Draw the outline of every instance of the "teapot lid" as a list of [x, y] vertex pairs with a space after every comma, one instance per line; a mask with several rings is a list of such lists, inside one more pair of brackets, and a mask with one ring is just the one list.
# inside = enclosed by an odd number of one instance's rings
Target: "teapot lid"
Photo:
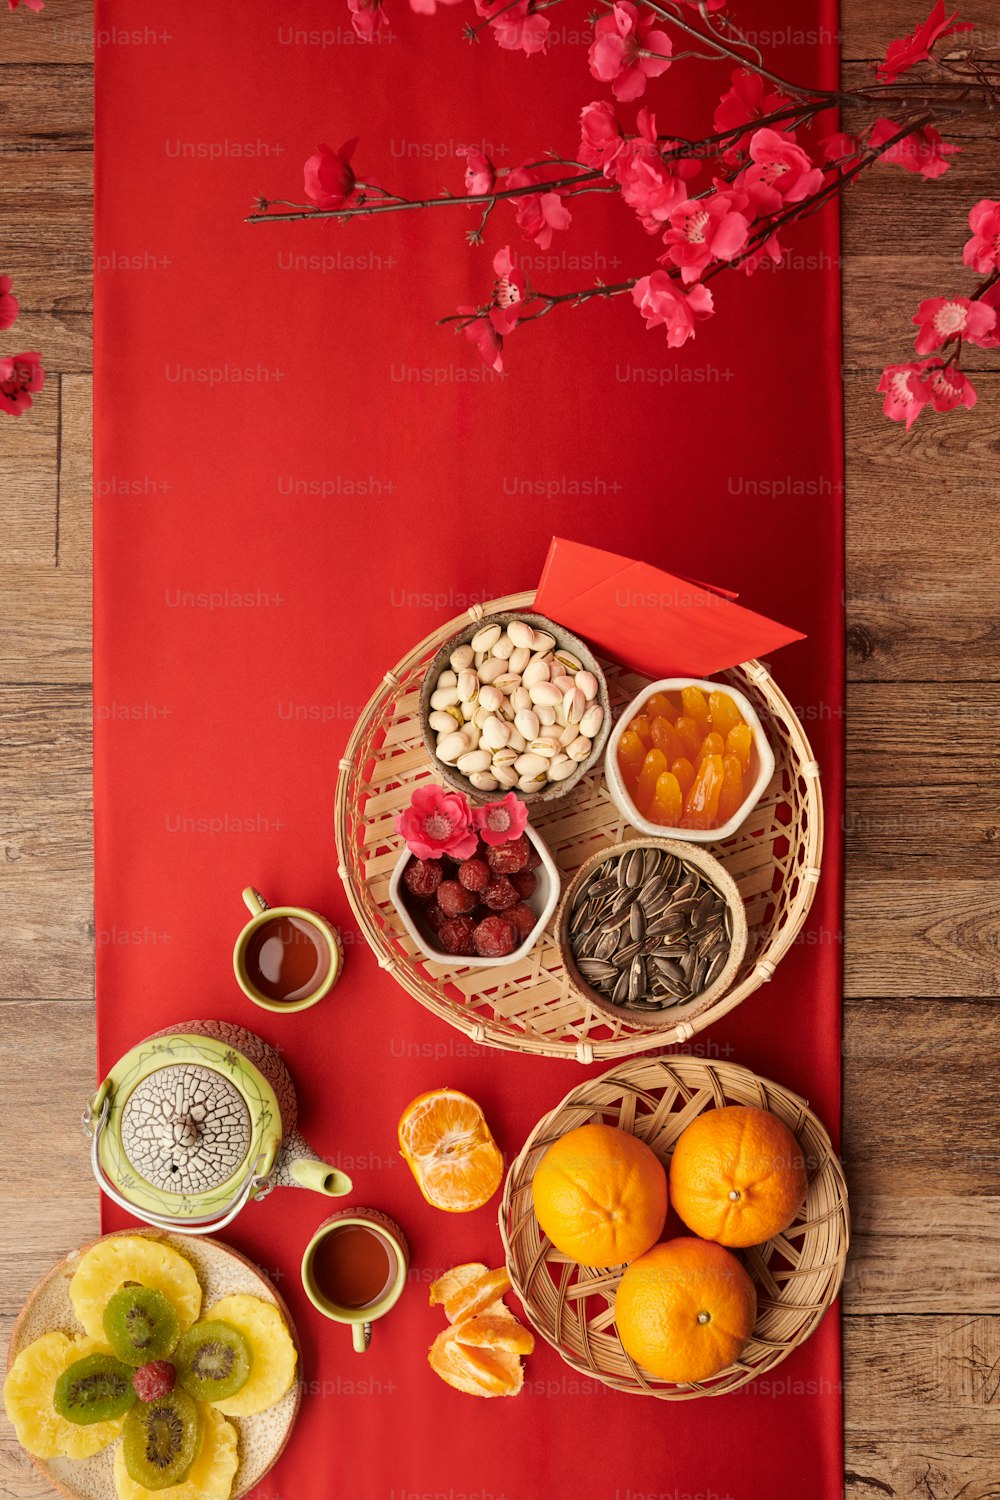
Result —
[[281, 1115], [272, 1087], [246, 1056], [217, 1038], [180, 1033], [150, 1039], [129, 1051], [112, 1070], [101, 1092], [107, 1089], [110, 1109], [100, 1148], [102, 1166], [118, 1190], [135, 1206], [182, 1220], [208, 1215], [231, 1198], [234, 1188], [258, 1158], [263, 1158], [256, 1175], [266, 1175], [273, 1167], [281, 1142]]

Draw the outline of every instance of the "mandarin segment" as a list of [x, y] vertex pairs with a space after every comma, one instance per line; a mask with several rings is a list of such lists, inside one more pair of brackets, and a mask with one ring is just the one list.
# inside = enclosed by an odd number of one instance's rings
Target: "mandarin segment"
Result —
[[469, 1263], [452, 1268], [430, 1286], [430, 1305], [443, 1305], [451, 1325], [437, 1336], [427, 1356], [432, 1367], [444, 1382], [465, 1393], [483, 1397], [516, 1396], [524, 1384], [521, 1357], [534, 1350], [534, 1337], [509, 1311], [501, 1299], [512, 1283], [506, 1268], [491, 1270], [481, 1263]]
[[506, 1267], [491, 1271], [476, 1262], [453, 1269], [434, 1282], [430, 1289], [430, 1305], [443, 1305], [448, 1320], [453, 1323], [501, 1306], [501, 1300], [511, 1287], [511, 1280]]
[[503, 1173], [503, 1160], [479, 1105], [468, 1096], [456, 1090], [439, 1089], [420, 1096], [407, 1107], [399, 1121], [398, 1136], [401, 1153], [409, 1166], [426, 1201], [448, 1212], [467, 1212], [483, 1206], [499, 1188]]
[[523, 1385], [523, 1367], [518, 1355], [502, 1349], [487, 1349], [468, 1346], [458, 1341], [455, 1328], [448, 1328], [438, 1335], [430, 1349], [428, 1358], [432, 1368], [447, 1384], [464, 1393], [481, 1397], [492, 1398], [518, 1395]]

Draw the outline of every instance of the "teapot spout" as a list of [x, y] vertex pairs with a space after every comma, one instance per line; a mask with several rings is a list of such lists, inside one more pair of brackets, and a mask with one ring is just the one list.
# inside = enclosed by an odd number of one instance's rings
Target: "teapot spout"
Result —
[[276, 1180], [279, 1185], [302, 1187], [332, 1197], [347, 1195], [353, 1190], [353, 1184], [351, 1178], [328, 1162], [318, 1157], [298, 1131], [293, 1129], [286, 1138], [279, 1162]]

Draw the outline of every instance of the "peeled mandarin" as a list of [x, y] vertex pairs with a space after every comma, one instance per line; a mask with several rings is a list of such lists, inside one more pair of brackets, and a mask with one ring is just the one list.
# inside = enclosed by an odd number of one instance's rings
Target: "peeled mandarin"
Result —
[[743, 722], [731, 728], [726, 737], [726, 752], [736, 756], [745, 772], [749, 768], [752, 748], [752, 732], [749, 726]]
[[720, 690], [716, 690], [710, 693], [708, 700], [712, 726], [724, 739], [731, 729], [743, 722], [741, 715], [732, 698]]

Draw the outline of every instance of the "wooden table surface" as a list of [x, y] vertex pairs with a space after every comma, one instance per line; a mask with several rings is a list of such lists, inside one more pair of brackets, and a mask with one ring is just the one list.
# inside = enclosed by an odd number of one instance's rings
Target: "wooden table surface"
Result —
[[[920, 297], [965, 288], [960, 259], [968, 208], [982, 196], [1000, 196], [996, 147], [979, 127], [963, 126], [960, 162], [935, 185], [889, 170], [852, 191], [844, 226], [845, 388], [847, 451], [848, 752], [844, 1153], [856, 1229], [844, 1295], [846, 1496], [984, 1500], [1000, 1498], [1000, 1156], [997, 862], [1000, 849], [1000, 508], [996, 492], [1000, 423], [1000, 355], [973, 350], [980, 404], [975, 413], [923, 417], [909, 436], [883, 419], [873, 389], [882, 363], [908, 357], [908, 321]], [[31, 1286], [61, 1255], [98, 1230], [98, 1203], [75, 1119], [95, 1077], [90, 748], [90, 536], [92, 48], [89, 0], [49, 0], [43, 14], [0, 15], [0, 271], [14, 274], [22, 308], [16, 346], [44, 351], [47, 389], [27, 417], [0, 420], [0, 1069], [3, 1097], [0, 1335], [4, 1341]], [[892, 37], [905, 35], [928, 7], [927, 0], [844, 0], [845, 78], [860, 78]], [[1, 1422], [0, 1495], [9, 1500], [52, 1495]], [[968, 11], [995, 53], [1000, 32], [1000, 0], [982, 0]]]

